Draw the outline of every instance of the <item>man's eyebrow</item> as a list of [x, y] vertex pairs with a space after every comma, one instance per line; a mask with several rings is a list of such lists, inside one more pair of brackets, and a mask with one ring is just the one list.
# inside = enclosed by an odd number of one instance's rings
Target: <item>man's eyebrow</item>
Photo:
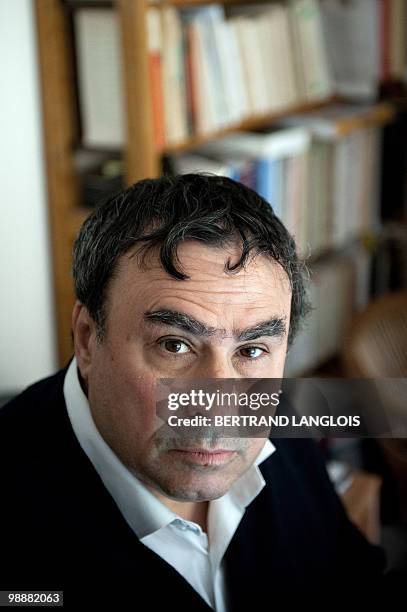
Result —
[[240, 341], [250, 341], [265, 336], [280, 338], [285, 335], [286, 331], [285, 317], [274, 317], [270, 319], [259, 323], [252, 327], [237, 332], [236, 338]]
[[198, 336], [210, 336], [214, 335], [220, 331], [215, 328], [206, 325], [196, 319], [185, 313], [171, 310], [158, 310], [156, 311], [148, 311], [144, 313], [144, 320], [150, 322], [163, 325], [174, 326], [192, 334]]
[[[189, 315], [182, 312], [164, 309], [166, 310], [148, 311], [144, 312], [144, 319], [146, 322], [170, 326], [177, 327], [193, 335], [206, 337], [218, 335], [223, 336], [227, 336], [227, 331], [222, 328], [216, 328], [208, 326]], [[272, 317], [253, 326], [242, 330], [234, 330], [233, 335], [236, 340], [241, 341], [245, 341], [254, 340], [264, 336], [277, 337], [283, 337], [286, 332], [285, 317]]]

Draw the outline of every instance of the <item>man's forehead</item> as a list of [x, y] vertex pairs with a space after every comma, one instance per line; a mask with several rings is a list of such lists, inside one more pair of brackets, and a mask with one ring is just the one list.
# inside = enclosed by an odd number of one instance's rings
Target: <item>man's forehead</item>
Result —
[[[274, 317], [281, 318], [289, 318], [291, 299], [291, 290], [287, 275], [279, 264], [260, 256], [249, 263], [245, 269], [235, 273], [226, 272], [223, 268], [225, 258], [214, 258], [212, 253], [206, 253], [212, 250], [206, 247], [198, 250], [190, 249], [187, 254], [194, 253], [200, 261], [194, 262], [185, 258], [180, 262], [190, 278], [182, 281], [172, 277], [164, 270], [157, 256], [146, 260], [146, 266], [141, 266], [137, 257], [123, 256], [113, 278], [106, 297], [110, 305], [110, 312], [122, 320], [137, 321], [142, 326], [144, 313], [166, 309], [186, 313], [209, 325], [227, 330], [240, 329]], [[216, 268], [207, 265], [208, 259], [204, 259], [203, 254], [213, 262], [221, 262]]]
[[247, 274], [231, 274], [224, 273], [220, 276], [209, 273], [190, 273], [190, 278], [183, 280], [176, 279], [168, 275], [162, 268], [158, 268], [141, 274], [129, 274], [122, 277], [122, 281], [114, 292], [117, 300], [126, 297], [129, 303], [137, 304], [137, 310], [142, 309], [146, 310], [159, 309], [164, 307], [187, 312], [191, 309], [221, 314], [227, 308], [233, 308], [234, 312], [242, 311], [246, 314], [250, 311], [285, 309], [285, 305], [290, 303], [291, 293], [288, 281], [282, 275], [280, 271], [274, 274], [270, 273], [265, 277]]
[[286, 273], [278, 263], [260, 255], [249, 262], [245, 268], [237, 272], [230, 273], [224, 269], [227, 253], [206, 246], [189, 243], [190, 248], [179, 249], [180, 263], [183, 271], [187, 272], [189, 279], [181, 280], [174, 278], [165, 271], [159, 260], [158, 253], [152, 254], [142, 262], [138, 253], [128, 253], [122, 256], [113, 276], [110, 280], [106, 298], [112, 316], [119, 317], [121, 321], [137, 321], [141, 325], [144, 312], [165, 309], [188, 313], [209, 325], [230, 329], [244, 327], [246, 322], [254, 324], [271, 316], [285, 317], [289, 315], [291, 300], [291, 287]]
[[188, 266], [185, 256], [181, 262], [183, 269], [191, 277], [182, 281], [172, 277], [165, 271], [158, 259], [148, 261], [143, 268], [133, 257], [123, 257], [120, 269], [110, 288], [109, 300], [116, 314], [121, 310], [121, 318], [137, 320], [140, 325], [146, 325], [145, 313], [168, 311], [177, 312], [192, 317], [206, 326], [220, 329], [222, 334], [235, 336], [237, 331], [267, 321], [282, 321], [286, 329], [290, 316], [291, 290], [287, 276], [280, 265], [263, 257], [264, 262], [260, 262], [260, 255], [257, 261], [249, 262], [246, 268], [236, 273], [231, 273], [224, 270], [224, 258], [212, 261], [221, 262], [215, 271], [212, 266], [202, 265], [202, 258]]
[[119, 273], [143, 283], [152, 283], [165, 289], [178, 288], [182, 286], [186, 290], [203, 283], [213, 283], [217, 285], [216, 289], [241, 290], [250, 285], [255, 292], [259, 289], [254, 286], [259, 284], [265, 289], [285, 288], [291, 290], [287, 275], [280, 264], [266, 255], [258, 254], [251, 254], [243, 267], [236, 271], [230, 271], [226, 268], [239, 261], [241, 253], [241, 247], [217, 248], [189, 240], [179, 246], [176, 253], [175, 266], [189, 277], [185, 281], [181, 281], [168, 274], [161, 262], [157, 251], [151, 251], [141, 259], [137, 252], [130, 252], [121, 257], [119, 261]]

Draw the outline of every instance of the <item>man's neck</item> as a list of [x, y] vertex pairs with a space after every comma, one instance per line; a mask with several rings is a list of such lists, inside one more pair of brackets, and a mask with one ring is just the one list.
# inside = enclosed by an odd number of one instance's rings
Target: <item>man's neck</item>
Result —
[[83, 378], [79, 369], [79, 367], [77, 367], [77, 373], [79, 382], [82, 389], [82, 390], [86, 396], [87, 398], [88, 396], [87, 384], [86, 382]]

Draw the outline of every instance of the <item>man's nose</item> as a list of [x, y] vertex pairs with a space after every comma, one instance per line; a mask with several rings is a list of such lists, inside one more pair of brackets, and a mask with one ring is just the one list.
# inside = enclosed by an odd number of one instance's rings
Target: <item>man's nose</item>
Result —
[[196, 373], [197, 377], [210, 379], [215, 378], [238, 378], [237, 374], [229, 357], [227, 356], [218, 356], [212, 355], [205, 360], [198, 368], [199, 372]]

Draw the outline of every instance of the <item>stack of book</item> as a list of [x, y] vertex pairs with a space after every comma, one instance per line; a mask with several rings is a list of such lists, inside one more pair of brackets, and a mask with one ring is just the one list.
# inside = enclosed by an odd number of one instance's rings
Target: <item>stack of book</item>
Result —
[[[192, 136], [213, 134], [220, 129], [238, 124], [247, 119], [280, 113], [299, 105], [329, 99], [333, 92], [321, 17], [319, 0], [291, 0], [285, 3], [253, 3], [234, 5], [213, 4], [179, 9], [167, 4], [152, 6], [147, 10], [147, 32], [151, 96], [156, 150], [182, 143]], [[123, 97], [120, 70], [120, 37], [115, 11], [93, 8], [81, 8], [75, 11], [75, 24], [83, 133], [83, 145], [90, 147], [110, 147], [123, 145]]]
[[[146, 21], [151, 100], [155, 146], [157, 151], [186, 143], [190, 137], [209, 136], [224, 128], [237, 126], [248, 119], [270, 117], [304, 105], [329, 100], [334, 94], [373, 101], [376, 97], [380, 83], [393, 79], [407, 79], [407, 1], [398, 0], [287, 0], [282, 3], [215, 4], [178, 8], [159, 1], [146, 10]], [[124, 145], [123, 88], [121, 72], [120, 32], [115, 10], [80, 7], [75, 12], [76, 51], [78, 62], [79, 90], [84, 147], [117, 148]]]
[[362, 244], [354, 244], [341, 254], [309, 265], [310, 272], [309, 297], [314, 308], [304, 323], [303, 327], [288, 353], [285, 369], [285, 376], [295, 376], [307, 374], [325, 362], [343, 349], [343, 339], [354, 314], [365, 306], [369, 302], [372, 257]]
[[252, 4], [229, 7], [226, 14], [222, 4], [179, 10], [173, 7], [150, 8], [148, 12], [150, 51], [150, 72], [155, 75], [151, 78], [156, 142], [158, 148], [183, 142], [192, 135], [206, 135], [249, 118], [275, 113], [299, 104], [328, 98], [332, 93], [332, 89], [318, 0], [295, 0], [286, 4]]
[[379, 199], [381, 122], [387, 107], [341, 105], [306, 114], [286, 118], [279, 127], [261, 132], [238, 132], [221, 139], [210, 141], [195, 149], [193, 153], [175, 155], [171, 157], [172, 172], [182, 174], [192, 172], [208, 172], [225, 175], [252, 187], [267, 200], [295, 238], [300, 252], [303, 256], [340, 247], [368, 233], [376, 233], [379, 228]]

